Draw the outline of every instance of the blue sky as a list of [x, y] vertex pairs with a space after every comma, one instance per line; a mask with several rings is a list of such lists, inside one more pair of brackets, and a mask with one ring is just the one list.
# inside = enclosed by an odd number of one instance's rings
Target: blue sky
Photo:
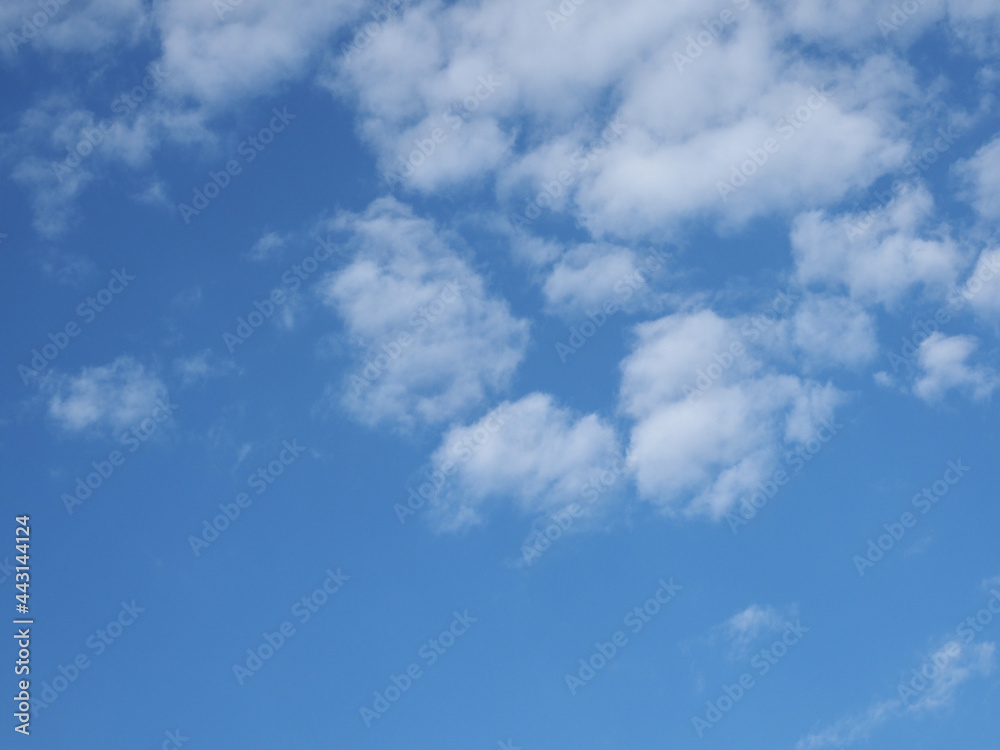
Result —
[[[882, 2], [511, 2], [180, 0], [12, 0], [1, 9], [0, 297], [5, 325], [0, 422], [10, 537], [18, 514], [31, 514], [31, 736], [16, 735], [10, 714], [1, 746], [72, 747], [629, 748], [995, 748], [1000, 731], [997, 387], [1000, 383], [1000, 131], [1000, 11], [977, 0]], [[0, 552], [0, 591], [14, 607], [13, 543]]]

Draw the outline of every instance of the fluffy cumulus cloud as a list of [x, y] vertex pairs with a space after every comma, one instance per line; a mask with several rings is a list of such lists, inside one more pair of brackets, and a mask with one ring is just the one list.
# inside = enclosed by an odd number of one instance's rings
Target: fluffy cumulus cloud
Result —
[[706, 213], [740, 221], [757, 214], [837, 198], [899, 164], [907, 152], [903, 125], [883, 102], [921, 98], [910, 71], [890, 58], [875, 56], [856, 69], [793, 55], [795, 26], [780, 11], [742, 0], [653, 4], [632, 0], [612, 6], [584, 4], [559, 12], [536, 0], [488, 0], [478, 5], [425, 3], [410, 9], [349, 60], [337, 59], [324, 79], [334, 91], [359, 103], [361, 133], [375, 147], [390, 183], [430, 191], [494, 173], [502, 194], [520, 211], [524, 199], [537, 195], [542, 207], [571, 208], [593, 232], [629, 235], [672, 227], [682, 218]]
[[807, 295], [796, 310], [792, 323], [794, 347], [804, 354], [808, 363], [819, 365], [838, 365], [848, 367], [859, 367], [871, 362], [877, 353], [877, 345], [874, 322], [871, 315], [860, 305], [847, 298]]
[[432, 458], [433, 472], [439, 479], [431, 505], [431, 514], [437, 528], [450, 531], [461, 530], [484, 522], [492, 506], [507, 501], [523, 513], [540, 513], [560, 510], [576, 502], [580, 514], [595, 510], [585, 493], [621, 457], [614, 428], [596, 414], [580, 415], [558, 406], [549, 394], [533, 393], [515, 402], [505, 402], [485, 417], [470, 425], [450, 428]]
[[978, 346], [976, 337], [965, 335], [947, 336], [939, 332], [934, 332], [920, 344], [917, 356], [919, 375], [914, 387], [915, 394], [926, 401], [938, 401], [951, 389], [958, 389], [969, 392], [976, 400], [988, 397], [1000, 382], [1000, 378], [992, 368], [968, 363]]
[[586, 244], [574, 248], [563, 254], [547, 273], [543, 286], [548, 311], [567, 317], [579, 317], [589, 312], [601, 310], [607, 304], [615, 305], [615, 309], [634, 309], [656, 305], [656, 296], [649, 294], [651, 280], [664, 275], [666, 256], [660, 252], [639, 253], [623, 247], [604, 247], [592, 244]]
[[834, 386], [776, 372], [751, 348], [761, 336], [761, 329], [747, 320], [723, 318], [708, 309], [700, 312], [675, 314], [637, 326], [635, 349], [622, 364], [621, 411], [633, 420], [629, 449], [641, 496], [665, 511], [720, 517], [760, 483], [765, 482], [780, 468], [785, 451], [801, 445], [815, 436], [825, 420], [831, 419], [842, 396]]
[[189, 98], [211, 112], [231, 102], [269, 92], [280, 83], [303, 75], [307, 63], [330, 43], [332, 35], [358, 18], [364, 4], [359, 0], [295, 0], [276, 5], [265, 0], [217, 0], [210, 2], [195, 0], [173, 0], [156, 4], [154, 12], [155, 23], [162, 41], [162, 62], [167, 78], [166, 92], [180, 99]]
[[798, 216], [793, 225], [791, 236], [798, 280], [804, 284], [816, 284], [844, 290], [862, 303], [895, 306], [907, 294], [918, 288], [933, 296], [942, 296], [953, 287], [966, 262], [964, 254], [945, 226], [932, 223], [933, 199], [925, 187], [910, 187], [883, 207], [861, 213], [852, 213], [832, 216], [822, 211], [811, 211]]
[[77, 376], [52, 372], [40, 383], [46, 398], [48, 414], [55, 424], [68, 433], [83, 434], [116, 434], [153, 415], [154, 410], [167, 408], [168, 391], [164, 383], [132, 357], [122, 356], [107, 365], [83, 368]]
[[367, 424], [389, 423], [406, 428], [418, 422], [435, 423], [446, 421], [481, 403], [488, 395], [504, 388], [523, 357], [528, 339], [528, 323], [512, 316], [507, 303], [489, 292], [483, 279], [449, 241], [453, 239], [394, 199], [379, 199], [363, 215], [345, 214], [334, 225], [349, 236], [347, 245], [354, 261], [323, 279], [322, 298], [343, 320], [348, 338], [358, 355], [340, 389], [345, 407]]

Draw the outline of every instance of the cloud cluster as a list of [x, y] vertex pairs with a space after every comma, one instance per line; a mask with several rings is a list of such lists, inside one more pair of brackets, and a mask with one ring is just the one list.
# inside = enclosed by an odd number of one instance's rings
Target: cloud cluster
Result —
[[675, 314], [637, 326], [634, 350], [623, 363], [620, 408], [632, 421], [629, 454], [634, 463], [640, 496], [665, 511], [721, 517], [759, 483], [767, 480], [780, 466], [784, 452], [814, 437], [824, 420], [829, 420], [844, 397], [835, 387], [777, 371], [750, 348], [761, 335], [749, 320], [724, 318], [709, 309], [697, 312]]
[[322, 300], [340, 316], [356, 356], [341, 391], [343, 403], [350, 412], [368, 424], [389, 423], [405, 429], [419, 423], [440, 423], [457, 417], [504, 388], [523, 357], [528, 339], [528, 323], [513, 316], [507, 303], [489, 292], [485, 281], [451, 243], [456, 240], [394, 199], [379, 199], [363, 215], [343, 214], [335, 223], [335, 228], [348, 234], [347, 248], [353, 259], [348, 266], [325, 277], [321, 285]]

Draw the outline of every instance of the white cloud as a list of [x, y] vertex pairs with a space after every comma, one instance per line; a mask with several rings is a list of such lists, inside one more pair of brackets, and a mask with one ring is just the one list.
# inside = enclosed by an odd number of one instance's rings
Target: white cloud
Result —
[[970, 158], [956, 164], [955, 170], [960, 177], [964, 179], [967, 187], [967, 196], [979, 214], [985, 218], [993, 220], [1000, 219], [1000, 135], [983, 146]]
[[920, 374], [914, 386], [915, 394], [927, 402], [940, 400], [948, 391], [956, 388], [969, 391], [975, 400], [988, 397], [1000, 382], [1000, 378], [993, 369], [982, 366], [970, 366], [967, 362], [978, 347], [978, 341], [975, 337], [965, 335], [947, 336], [935, 331], [920, 345], [917, 356]]
[[108, 365], [84, 368], [75, 376], [52, 372], [41, 382], [42, 392], [47, 396], [48, 416], [61, 428], [72, 433], [117, 433], [150, 416], [159, 403], [168, 397], [167, 389], [163, 382], [131, 357], [122, 355]]
[[[150, 111], [140, 111], [134, 117], [109, 119], [79, 106], [74, 98], [53, 94], [41, 100], [20, 114], [17, 128], [2, 138], [4, 156], [13, 162], [11, 176], [32, 194], [36, 230], [44, 237], [53, 238], [65, 232], [76, 218], [76, 201], [88, 186], [111, 169], [123, 167], [134, 170], [149, 166], [151, 157], [160, 142], [160, 128]], [[155, 191], [148, 198], [155, 199]]]
[[792, 323], [792, 336], [795, 347], [806, 355], [808, 361], [819, 366], [832, 364], [848, 367], [857, 367], [870, 363], [877, 353], [877, 345], [874, 322], [871, 317], [863, 308], [847, 298], [807, 295], [796, 311]]
[[432, 458], [433, 467], [447, 478], [430, 505], [434, 523], [442, 530], [455, 531], [483, 523], [491, 507], [507, 500], [523, 513], [537, 513], [558, 510], [573, 502], [583, 504], [583, 489], [585, 484], [598, 478], [616, 459], [618, 444], [614, 429], [596, 414], [578, 415], [555, 404], [548, 394], [534, 393], [512, 403], [506, 402], [482, 419], [468, 426], [450, 428]]
[[577, 246], [563, 255], [549, 271], [543, 286], [547, 310], [564, 317], [578, 317], [601, 308], [606, 303], [614, 303], [618, 309], [636, 309], [644, 304], [651, 305], [656, 301], [650, 293], [649, 283], [664, 270], [664, 256], [646, 255], [622, 247], [587, 244]]
[[280, 256], [288, 241], [288, 236], [272, 231], [264, 234], [254, 243], [247, 255], [249, 259], [256, 262], [260, 262]]
[[81, 52], [94, 53], [114, 43], [132, 44], [143, 38], [148, 29], [149, 20], [143, 0], [57, 0], [41, 3], [30, 0], [6, 0], [0, 7], [0, 36], [5, 41], [1, 49], [9, 61], [28, 47], [63, 53]]
[[879, 303], [894, 306], [909, 292], [918, 287], [939, 296], [953, 286], [964, 263], [962, 253], [945, 226], [928, 227], [934, 201], [924, 187], [905, 191], [885, 207], [868, 214], [847, 214], [832, 217], [821, 211], [811, 211], [798, 216], [794, 222], [791, 237], [798, 280], [804, 284], [822, 283], [834, 288], [846, 288], [854, 298], [865, 304]]
[[251, 98], [269, 92], [281, 83], [302, 75], [310, 58], [319, 53], [335, 31], [350, 21], [364, 7], [360, 0], [290, 0], [279, 5], [263, 0], [245, 0], [227, 3], [207, 3], [200, 0], [172, 0], [155, 5], [154, 19], [162, 41], [162, 64], [167, 76], [166, 92], [179, 101], [189, 97], [211, 112], [236, 100]]
[[221, 377], [235, 370], [236, 367], [232, 360], [221, 359], [210, 350], [207, 349], [192, 355], [180, 357], [174, 360], [173, 366], [175, 374], [180, 377], [184, 385], [189, 385], [212, 378]]
[[392, 199], [379, 199], [362, 215], [342, 215], [335, 225], [351, 234], [348, 245], [355, 259], [345, 268], [327, 276], [322, 283], [323, 299], [344, 321], [350, 342], [358, 353], [344, 386], [343, 404], [360, 420], [371, 425], [387, 422], [407, 429], [418, 422], [441, 423], [481, 404], [489, 393], [502, 390], [523, 358], [528, 339], [528, 322], [513, 317], [506, 302], [488, 292], [484, 279], [451, 247], [449, 236], [438, 231], [432, 222], [416, 217], [409, 208]]
[[[988, 675], [994, 666], [995, 644], [963, 645], [956, 641], [950, 641], [926, 657], [921, 669], [932, 675], [922, 689], [914, 690], [906, 685], [907, 679], [900, 683], [900, 697], [876, 702], [864, 712], [846, 715], [832, 725], [798, 740], [796, 750], [816, 750], [827, 747], [845, 747], [867, 738], [874, 730], [893, 719], [922, 715], [952, 703], [960, 687], [974, 676]], [[903, 686], [917, 694], [903, 694]]]
[[[853, 68], [796, 55], [795, 28], [778, 10], [743, 2], [676, 2], [661, 4], [630, 0], [611, 6], [588, 4], [551, 29], [544, 16], [552, 8], [536, 0], [487, 0], [475, 6], [429, 3], [410, 8], [347, 62], [336, 60], [323, 80], [332, 90], [358, 103], [361, 135], [376, 148], [383, 171], [393, 170], [423, 141], [427, 153], [405, 184], [429, 192], [495, 173], [501, 195], [520, 211], [524, 200], [566, 174], [564, 187], [553, 188], [552, 208], [572, 210], [595, 235], [632, 236], [675, 226], [681, 218], [712, 213], [736, 220], [838, 198], [900, 164], [906, 154], [905, 125], [894, 115], [894, 105], [923, 98], [912, 71], [893, 57], [874, 54]], [[778, 145], [752, 179], [752, 185], [722, 199], [717, 185], [772, 136]], [[689, 64], [677, 66], [692, 36], [714, 21], [720, 30]], [[501, 84], [477, 102], [481, 77], [493, 75]], [[609, 123], [621, 121], [622, 130], [604, 142], [595, 141]], [[425, 145], [436, 126], [444, 132], [442, 143]], [[449, 122], [448, 111], [462, 115]]]
[[975, 267], [960, 288], [959, 293], [963, 298], [968, 300], [974, 310], [982, 316], [993, 321], [1000, 319], [1000, 264], [1000, 249], [983, 250], [980, 255]]
[[730, 657], [736, 659], [743, 658], [753, 642], [762, 637], [779, 631], [785, 626], [790, 617], [796, 616], [794, 606], [784, 613], [769, 605], [763, 607], [753, 604], [729, 618], [726, 622], [716, 628], [716, 632], [731, 642]]
[[671, 315], [637, 327], [634, 351], [623, 363], [620, 409], [634, 420], [629, 453], [635, 464], [640, 495], [665, 510], [708, 514], [716, 519], [731, 509], [741, 495], [769, 477], [779, 466], [783, 449], [803, 443], [815, 435], [823, 420], [829, 419], [843, 397], [835, 387], [773, 372], [748, 347], [758, 335], [740, 319], [723, 319], [711, 311]]

